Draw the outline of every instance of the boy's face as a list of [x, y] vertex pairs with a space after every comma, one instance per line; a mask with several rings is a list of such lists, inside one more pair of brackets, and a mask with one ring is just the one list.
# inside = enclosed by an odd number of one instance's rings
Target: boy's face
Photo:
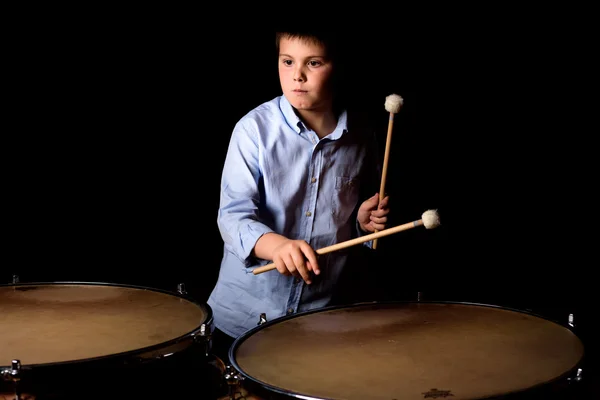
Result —
[[278, 68], [281, 87], [284, 94], [293, 107], [301, 111], [307, 110], [314, 111], [329, 111], [332, 106], [332, 77], [333, 65], [327, 56], [325, 49], [321, 46], [301, 39], [295, 39], [283, 38], [280, 43], [280, 47]]

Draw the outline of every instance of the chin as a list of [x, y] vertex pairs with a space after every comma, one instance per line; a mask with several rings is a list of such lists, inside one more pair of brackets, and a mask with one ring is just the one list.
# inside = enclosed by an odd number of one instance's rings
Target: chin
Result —
[[308, 105], [301, 103], [295, 103], [297, 104], [292, 103], [292, 105], [295, 109], [300, 110], [310, 110], [314, 108], [309, 105]]
[[309, 110], [313, 108], [314, 104], [312, 102], [300, 101], [296, 100], [298, 99], [291, 98], [291, 100], [288, 96], [288, 99], [290, 103], [295, 109], [302, 110]]

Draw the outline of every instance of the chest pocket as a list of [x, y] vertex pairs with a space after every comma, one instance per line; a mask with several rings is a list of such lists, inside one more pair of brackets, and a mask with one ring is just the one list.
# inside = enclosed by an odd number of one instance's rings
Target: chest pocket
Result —
[[350, 217], [358, 202], [359, 190], [359, 180], [355, 178], [341, 176], [337, 176], [335, 182], [335, 189], [332, 195], [332, 203], [333, 207], [332, 211], [332, 215], [336, 223], [345, 223]]

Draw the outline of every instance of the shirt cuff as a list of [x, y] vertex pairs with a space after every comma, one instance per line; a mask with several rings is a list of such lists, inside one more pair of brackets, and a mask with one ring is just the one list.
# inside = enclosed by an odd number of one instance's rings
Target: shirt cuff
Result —
[[259, 259], [253, 256], [252, 253], [256, 243], [264, 234], [274, 232], [272, 229], [265, 225], [258, 223], [248, 225], [246, 232], [240, 234], [240, 243], [239, 256], [246, 267], [256, 266], [256, 265], [269, 260], [265, 260]]
[[[368, 233], [363, 231], [361, 228], [359, 223], [357, 219], [356, 221], [356, 225], [357, 237], [361, 237], [367, 235]], [[373, 240], [371, 240], [364, 243], [362, 245], [372, 249], [373, 247]]]

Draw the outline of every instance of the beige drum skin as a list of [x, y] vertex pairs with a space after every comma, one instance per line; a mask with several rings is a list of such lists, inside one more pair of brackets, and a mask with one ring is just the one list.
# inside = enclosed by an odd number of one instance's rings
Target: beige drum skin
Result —
[[208, 315], [206, 309], [186, 299], [157, 291], [124, 286], [72, 284], [49, 284], [41, 285], [0, 286], [0, 316], [3, 328], [0, 343], [0, 365], [10, 366], [11, 360], [19, 359], [22, 365], [30, 365], [67, 362], [109, 356], [121, 353], [137, 351], [180, 338], [193, 332], [206, 322]]
[[230, 350], [232, 365], [243, 378], [244, 388], [255, 394], [269, 394], [303, 398], [326, 399], [414, 400], [433, 399], [472, 400], [519, 393], [548, 385], [571, 373], [580, 363], [584, 355], [584, 347], [581, 340], [568, 328], [557, 323], [528, 313], [488, 305], [457, 303], [400, 302], [396, 303], [362, 304], [307, 313], [268, 322], [237, 339]]
[[[0, 319], [2, 323], [2, 339], [0, 343], [0, 399], [12, 396], [17, 388], [37, 399], [115, 399], [146, 398], [178, 395], [202, 398], [213, 391], [217, 383], [212, 377], [214, 373], [208, 364], [207, 350], [210, 346], [210, 334], [212, 330], [212, 311], [208, 305], [198, 303], [183, 295], [149, 288], [98, 283], [38, 283], [0, 286]], [[8, 376], [14, 359], [20, 361], [21, 369], [18, 382]]]

